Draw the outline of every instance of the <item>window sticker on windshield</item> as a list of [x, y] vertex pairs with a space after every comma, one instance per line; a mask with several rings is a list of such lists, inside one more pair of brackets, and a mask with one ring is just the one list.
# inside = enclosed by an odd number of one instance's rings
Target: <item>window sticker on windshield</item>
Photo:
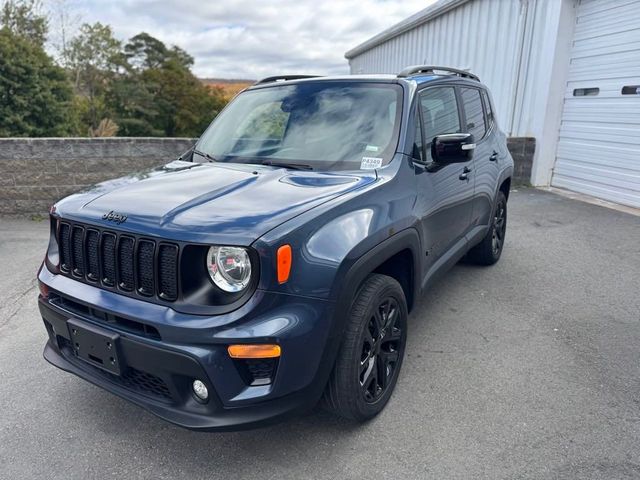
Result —
[[374, 145], [367, 145], [365, 149], [367, 151], [377, 152], [379, 151], [379, 147]]
[[371, 169], [380, 168], [382, 165], [382, 160], [384, 159], [377, 157], [362, 157], [361, 164], [361, 169]]

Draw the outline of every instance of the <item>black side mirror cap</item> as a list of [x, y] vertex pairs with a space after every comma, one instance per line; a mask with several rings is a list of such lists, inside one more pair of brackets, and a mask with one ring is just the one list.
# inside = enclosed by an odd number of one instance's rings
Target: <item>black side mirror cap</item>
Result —
[[451, 134], [445, 134], [436, 136], [431, 143], [431, 151], [433, 160], [438, 164], [443, 165], [454, 163], [463, 163], [471, 160], [476, 146], [474, 136], [469, 133], [455, 133]]

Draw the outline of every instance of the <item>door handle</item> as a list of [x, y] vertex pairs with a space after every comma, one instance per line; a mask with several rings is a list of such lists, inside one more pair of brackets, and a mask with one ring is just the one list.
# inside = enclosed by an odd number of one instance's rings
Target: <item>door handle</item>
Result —
[[498, 156], [498, 152], [494, 151], [492, 155], [489, 157], [489, 161], [495, 162], [496, 161], [497, 161]]
[[471, 169], [465, 166], [462, 173], [459, 175], [459, 179], [462, 180], [468, 180], [468, 175], [471, 171]]

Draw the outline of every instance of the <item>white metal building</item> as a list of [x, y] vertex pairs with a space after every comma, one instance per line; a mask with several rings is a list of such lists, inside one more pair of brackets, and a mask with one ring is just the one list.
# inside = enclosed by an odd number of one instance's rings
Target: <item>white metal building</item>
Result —
[[536, 146], [531, 175], [531, 184], [556, 186], [640, 208], [640, 0], [441, 0], [345, 53], [353, 73], [396, 73], [409, 65], [419, 64], [442, 65], [472, 70], [491, 89], [496, 105], [498, 120], [503, 130], [513, 137], [536, 137]]

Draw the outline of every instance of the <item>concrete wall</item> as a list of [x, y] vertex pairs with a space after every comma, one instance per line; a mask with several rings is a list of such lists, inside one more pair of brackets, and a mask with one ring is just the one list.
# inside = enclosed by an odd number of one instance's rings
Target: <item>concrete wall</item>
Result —
[[0, 215], [15, 215], [22, 216], [46, 214], [49, 208], [55, 201], [87, 186], [109, 179], [119, 177], [132, 172], [164, 164], [175, 159], [192, 145], [194, 140], [187, 138], [63, 138], [33, 139], [11, 138], [0, 140]]

